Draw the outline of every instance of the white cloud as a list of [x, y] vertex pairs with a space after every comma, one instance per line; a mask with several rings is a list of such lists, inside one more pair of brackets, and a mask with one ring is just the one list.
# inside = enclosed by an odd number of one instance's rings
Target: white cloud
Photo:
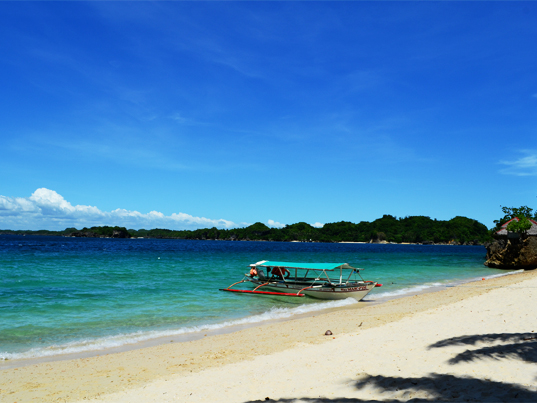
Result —
[[[282, 228], [286, 226], [287, 225], [270, 219], [266, 222], [269, 227]], [[324, 225], [325, 224], [318, 222], [314, 222], [316, 223], [310, 224], [314, 227], [318, 228], [322, 228]]]
[[271, 219], [269, 219], [268, 222], [267, 221], [269, 227], [283, 228], [287, 224], [283, 224], [279, 222], [277, 222]]
[[154, 211], [144, 214], [137, 211], [132, 211], [124, 209], [117, 209], [109, 212], [101, 210], [94, 206], [78, 205], [74, 206], [55, 191], [44, 188], [39, 188], [28, 198], [0, 196], [0, 229], [39, 229], [62, 230], [68, 227], [74, 227], [78, 228], [103, 225], [120, 226], [137, 229], [142, 228], [193, 229], [210, 227], [229, 228], [237, 226], [234, 222], [222, 219], [211, 219], [203, 217], [197, 217], [184, 213], [177, 213], [167, 216], [160, 212]]
[[500, 163], [507, 166], [507, 167], [499, 171], [502, 173], [505, 174], [520, 176], [537, 176], [537, 151], [525, 150], [521, 152], [526, 155], [525, 156], [513, 161], [500, 161]]
[[181, 124], [187, 123], [187, 119], [182, 116], [178, 111], [170, 116], [171, 119], [176, 121]]

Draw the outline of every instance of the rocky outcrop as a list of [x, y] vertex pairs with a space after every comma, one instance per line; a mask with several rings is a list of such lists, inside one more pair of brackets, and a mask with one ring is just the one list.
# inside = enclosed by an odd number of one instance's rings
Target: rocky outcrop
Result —
[[516, 236], [511, 233], [509, 237], [500, 237], [492, 242], [485, 244], [487, 251], [487, 258], [485, 265], [492, 268], [507, 269], [537, 269], [537, 236], [529, 235], [524, 235]]

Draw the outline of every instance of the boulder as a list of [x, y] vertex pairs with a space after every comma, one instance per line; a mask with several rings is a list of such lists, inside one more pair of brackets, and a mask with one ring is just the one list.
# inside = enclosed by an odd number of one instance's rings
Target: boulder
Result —
[[516, 269], [524, 269], [528, 270], [537, 268], [537, 236], [529, 235], [523, 235], [515, 237], [501, 237], [490, 243], [485, 244], [487, 251], [487, 258], [485, 265], [492, 268], [507, 269], [511, 270]]

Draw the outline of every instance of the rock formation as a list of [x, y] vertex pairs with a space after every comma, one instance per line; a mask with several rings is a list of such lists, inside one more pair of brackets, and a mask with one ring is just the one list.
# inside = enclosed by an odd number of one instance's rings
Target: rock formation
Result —
[[489, 267], [503, 269], [537, 269], [537, 221], [530, 219], [531, 226], [528, 230], [521, 233], [512, 232], [507, 230], [509, 223], [515, 220], [520, 220], [515, 217], [509, 221], [505, 222], [495, 234], [495, 240], [491, 243], [484, 244], [487, 250], [487, 258], [485, 265]]
[[485, 244], [487, 251], [487, 258], [485, 265], [492, 268], [507, 269], [537, 269], [537, 237], [532, 235], [522, 235], [518, 237], [502, 237], [497, 239], [490, 243]]

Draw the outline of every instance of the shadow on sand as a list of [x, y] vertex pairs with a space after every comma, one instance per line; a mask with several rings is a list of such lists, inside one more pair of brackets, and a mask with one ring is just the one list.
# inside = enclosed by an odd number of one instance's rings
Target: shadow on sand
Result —
[[[508, 402], [537, 402], [537, 391], [527, 389], [520, 385], [469, 377], [459, 377], [447, 374], [437, 374], [433, 373], [428, 376], [417, 378], [392, 377], [365, 375], [354, 381], [354, 385], [358, 391], [365, 388], [374, 389], [380, 395], [380, 400], [366, 400], [355, 398], [328, 398], [320, 397], [316, 398], [306, 397], [255, 400], [249, 403], [267, 401], [283, 403], [331, 403], [335, 402], [346, 403], [371, 402], [429, 402], [433, 401]], [[464, 362], [469, 362], [487, 358], [498, 360], [504, 359], [519, 360], [532, 363], [537, 362], [537, 333], [504, 333], [502, 334], [492, 334], [464, 336], [442, 340], [429, 346], [428, 349], [452, 346], [475, 346], [481, 343], [490, 345], [467, 351], [456, 355], [447, 362], [452, 365]]]
[[468, 362], [483, 358], [492, 358], [497, 360], [506, 358], [513, 359], [518, 359], [527, 362], [537, 363], [537, 333], [524, 333], [520, 334], [514, 333], [504, 333], [500, 334], [491, 334], [471, 336], [464, 336], [443, 340], [433, 344], [428, 348], [438, 348], [450, 346], [471, 345], [475, 345], [479, 343], [510, 343], [483, 347], [476, 350], [468, 350], [455, 356], [448, 361], [449, 364], [456, 364], [460, 362]]

